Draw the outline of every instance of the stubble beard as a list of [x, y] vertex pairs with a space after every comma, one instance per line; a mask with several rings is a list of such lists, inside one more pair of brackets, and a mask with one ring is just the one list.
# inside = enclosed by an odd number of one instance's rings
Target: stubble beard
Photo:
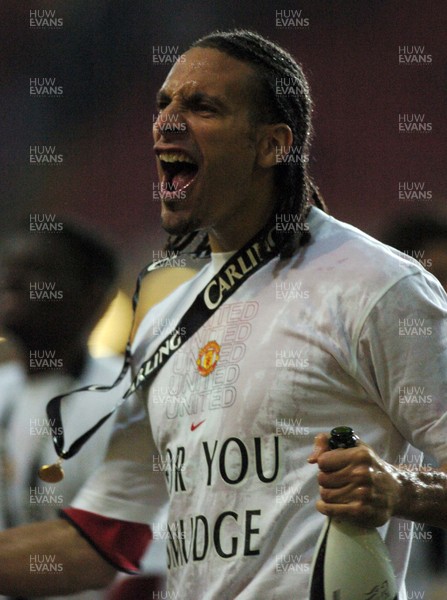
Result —
[[185, 218], [174, 225], [170, 225], [166, 223], [163, 219], [161, 224], [163, 229], [171, 236], [183, 236], [194, 232], [200, 230], [200, 223], [199, 219], [195, 218]]

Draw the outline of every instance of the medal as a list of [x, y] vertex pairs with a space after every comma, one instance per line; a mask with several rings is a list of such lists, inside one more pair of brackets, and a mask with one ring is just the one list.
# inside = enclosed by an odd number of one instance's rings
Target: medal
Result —
[[48, 465], [44, 465], [38, 469], [38, 474], [39, 478], [43, 481], [47, 483], [57, 483], [64, 478], [64, 471], [61, 465], [63, 459], [59, 459], [56, 464]]

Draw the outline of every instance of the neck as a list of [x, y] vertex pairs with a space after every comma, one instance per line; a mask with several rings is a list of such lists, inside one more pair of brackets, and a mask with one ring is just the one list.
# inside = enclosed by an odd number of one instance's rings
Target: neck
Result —
[[237, 251], [241, 248], [265, 226], [272, 217], [272, 208], [275, 204], [274, 193], [263, 194], [259, 193], [258, 197], [259, 201], [250, 205], [247, 211], [234, 215], [233, 219], [215, 226], [208, 231], [208, 236], [212, 253]]

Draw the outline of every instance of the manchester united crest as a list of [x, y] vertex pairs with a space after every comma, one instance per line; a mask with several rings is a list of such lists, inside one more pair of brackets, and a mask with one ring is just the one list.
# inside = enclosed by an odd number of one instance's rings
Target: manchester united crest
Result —
[[196, 362], [198, 367], [199, 374], [203, 376], [207, 376], [214, 371], [220, 356], [220, 345], [215, 341], [210, 341], [204, 346], [199, 350], [198, 358]]

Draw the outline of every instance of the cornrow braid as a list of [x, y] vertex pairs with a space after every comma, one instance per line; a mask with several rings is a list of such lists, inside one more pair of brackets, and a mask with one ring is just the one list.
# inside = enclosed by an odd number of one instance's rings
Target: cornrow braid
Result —
[[[254, 87], [252, 116], [254, 124], [284, 122], [291, 128], [293, 135], [293, 151], [291, 155], [287, 154], [275, 166], [275, 185], [278, 194], [272, 220], [272, 227], [276, 222], [294, 223], [294, 226], [280, 228], [277, 237], [281, 258], [292, 255], [297, 246], [306, 244], [310, 238], [306, 218], [312, 202], [327, 213], [327, 208], [318, 189], [310, 178], [307, 166], [312, 129], [311, 124], [312, 103], [308, 83], [301, 67], [290, 54], [276, 44], [252, 31], [236, 29], [231, 31], [212, 33], [196, 41], [191, 47], [213, 48], [250, 65], [256, 76], [257, 83]], [[173, 251], [179, 251], [185, 236], [173, 236], [168, 239], [166, 249]], [[201, 239], [193, 253], [202, 252], [207, 245], [206, 239]], [[277, 93], [277, 89], [287, 89], [290, 93]]]

